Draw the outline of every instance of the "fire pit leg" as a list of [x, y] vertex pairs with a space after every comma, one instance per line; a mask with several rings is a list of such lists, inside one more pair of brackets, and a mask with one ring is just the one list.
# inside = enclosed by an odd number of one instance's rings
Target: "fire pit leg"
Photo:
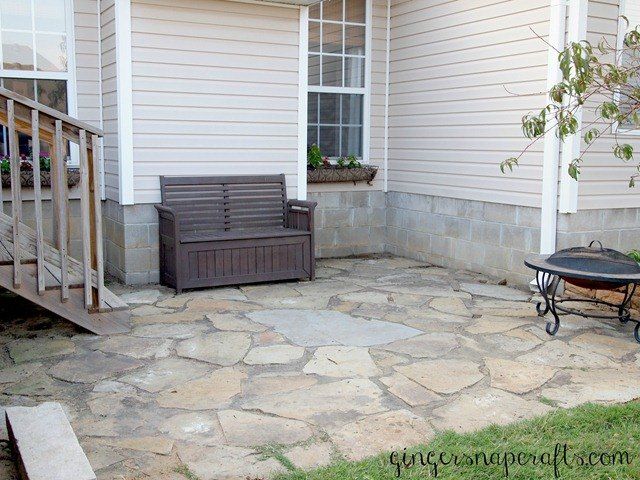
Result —
[[536, 274], [536, 280], [538, 288], [545, 301], [545, 305], [543, 309], [542, 302], [538, 302], [536, 306], [536, 310], [539, 316], [543, 316], [550, 311], [550, 303], [548, 295], [548, 289], [551, 283], [552, 275], [546, 272], [542, 272], [538, 271]]
[[[624, 324], [631, 320], [631, 316], [630, 311], [628, 307], [635, 292], [636, 288], [636, 284], [627, 284], [625, 288], [624, 296], [623, 300], [620, 304], [618, 309], [618, 313], [619, 321]], [[632, 285], [632, 288], [628, 288], [631, 286]]]
[[636, 323], [636, 325], [634, 331], [634, 337], [636, 340], [636, 341], [640, 343], [640, 323]]
[[560, 319], [557, 313], [556, 308], [556, 299], [555, 299], [557, 291], [560, 281], [560, 277], [555, 277], [549, 286], [551, 292], [551, 296], [549, 302], [549, 310], [552, 314], [554, 318], [554, 322], [547, 322], [546, 327], [546, 332], [552, 336], [556, 334], [560, 326]]

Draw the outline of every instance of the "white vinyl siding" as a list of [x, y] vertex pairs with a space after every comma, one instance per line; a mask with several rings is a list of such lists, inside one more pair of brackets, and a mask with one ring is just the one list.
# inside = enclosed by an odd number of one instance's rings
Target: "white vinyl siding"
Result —
[[97, 0], [74, 0], [74, 16], [76, 79], [77, 107], [77, 118], [97, 127], [101, 126], [100, 96], [99, 35], [99, 25], [98, 4]]
[[490, 3], [480, 0], [459, 0], [435, 4], [421, 0], [392, 2], [389, 132], [389, 190], [527, 206], [541, 206], [542, 140], [523, 157], [518, 168], [508, 175], [502, 175], [498, 169], [501, 161], [520, 152], [529, 142], [522, 137], [521, 117], [529, 111], [539, 110], [547, 102], [544, 94], [547, 72], [547, 45], [532, 33], [531, 28], [544, 37], [548, 36], [550, 7], [548, 0], [516, 0]]
[[[630, 143], [634, 148], [634, 159], [627, 163], [614, 157], [612, 150], [615, 141], [611, 135], [601, 137], [599, 141], [593, 144], [585, 156], [578, 185], [578, 209], [596, 209], [609, 208], [640, 207], [640, 187], [628, 188], [628, 182], [630, 175], [637, 172], [634, 166], [640, 161], [640, 135], [619, 133], [618, 138], [619, 143]], [[616, 40], [618, 29], [619, 9], [618, 0], [591, 0], [588, 6], [587, 40], [596, 45], [604, 36], [611, 45], [616, 45]], [[593, 121], [596, 102], [589, 102], [586, 106], [583, 117], [583, 125], [587, 125]], [[638, 0], [626, 0], [625, 4], [635, 4]], [[593, 125], [599, 129], [607, 128], [605, 124]], [[586, 147], [583, 142], [582, 148]]]
[[115, 0], [101, 0], [100, 4], [101, 8], [101, 35], [102, 87], [103, 109], [104, 151], [104, 170], [105, 192], [107, 198], [118, 201], [119, 197], [118, 142], [118, 133], [117, 120], [118, 116], [117, 99], [117, 82], [115, 19]]
[[295, 197], [297, 188], [299, 9], [215, 0], [189, 0], [178, 3], [168, 0], [135, 0], [132, 5], [134, 188], [135, 203], [151, 203], [160, 201], [159, 175], [253, 174], [286, 173], [289, 197]]

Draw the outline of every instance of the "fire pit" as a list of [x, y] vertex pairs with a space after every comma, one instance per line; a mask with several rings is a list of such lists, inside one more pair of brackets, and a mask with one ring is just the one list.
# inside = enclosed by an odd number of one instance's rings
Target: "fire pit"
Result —
[[[605, 319], [618, 319], [621, 323], [635, 322], [634, 337], [640, 343], [640, 321], [631, 317], [629, 304], [637, 285], [640, 281], [640, 265], [623, 253], [612, 249], [604, 248], [599, 241], [592, 241], [588, 247], [575, 247], [559, 251], [551, 255], [537, 255], [526, 258], [524, 264], [537, 271], [536, 278], [538, 287], [545, 303], [539, 302], [536, 307], [539, 316], [543, 316], [549, 312], [554, 316], [554, 322], [547, 322], [546, 329], [548, 334], [555, 335], [560, 326], [559, 312], [587, 317]], [[624, 297], [620, 305], [602, 300], [594, 299], [568, 298], [556, 299], [556, 293], [561, 280], [587, 289], [610, 290], [623, 288]], [[573, 302], [585, 303], [603, 306], [613, 310], [610, 314], [595, 312], [588, 312], [566, 306]]]

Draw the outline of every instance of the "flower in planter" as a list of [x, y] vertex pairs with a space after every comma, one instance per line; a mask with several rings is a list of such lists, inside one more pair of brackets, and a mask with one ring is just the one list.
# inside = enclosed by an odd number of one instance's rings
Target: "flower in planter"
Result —
[[320, 168], [324, 164], [324, 160], [320, 149], [317, 144], [312, 144], [308, 150], [308, 155], [307, 159], [308, 167], [315, 169]]
[[[33, 171], [33, 163], [32, 158], [24, 154], [20, 156], [20, 171]], [[10, 165], [10, 155], [4, 155], [0, 157], [0, 173], [5, 174], [9, 174], [11, 170]], [[40, 155], [39, 159], [41, 172], [49, 172], [50, 170], [51, 160], [49, 156]]]

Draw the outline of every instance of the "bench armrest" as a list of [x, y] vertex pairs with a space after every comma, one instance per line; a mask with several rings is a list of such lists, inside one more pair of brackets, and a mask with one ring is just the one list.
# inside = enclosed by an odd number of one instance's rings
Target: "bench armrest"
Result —
[[288, 227], [313, 232], [314, 228], [314, 212], [317, 202], [298, 200], [288, 200], [287, 225]]
[[170, 207], [165, 205], [158, 204], [154, 205], [154, 206], [158, 212], [159, 217], [160, 231], [161, 232], [163, 231], [163, 227], [162, 223], [169, 221], [173, 222], [173, 238], [178, 239], [179, 237], [179, 221], [178, 217], [177, 212]]
[[291, 207], [296, 207], [305, 208], [309, 210], [313, 211], [317, 205], [317, 202], [300, 200], [297, 200], [293, 199], [295, 200], [289, 200], [288, 202], [288, 206]]

